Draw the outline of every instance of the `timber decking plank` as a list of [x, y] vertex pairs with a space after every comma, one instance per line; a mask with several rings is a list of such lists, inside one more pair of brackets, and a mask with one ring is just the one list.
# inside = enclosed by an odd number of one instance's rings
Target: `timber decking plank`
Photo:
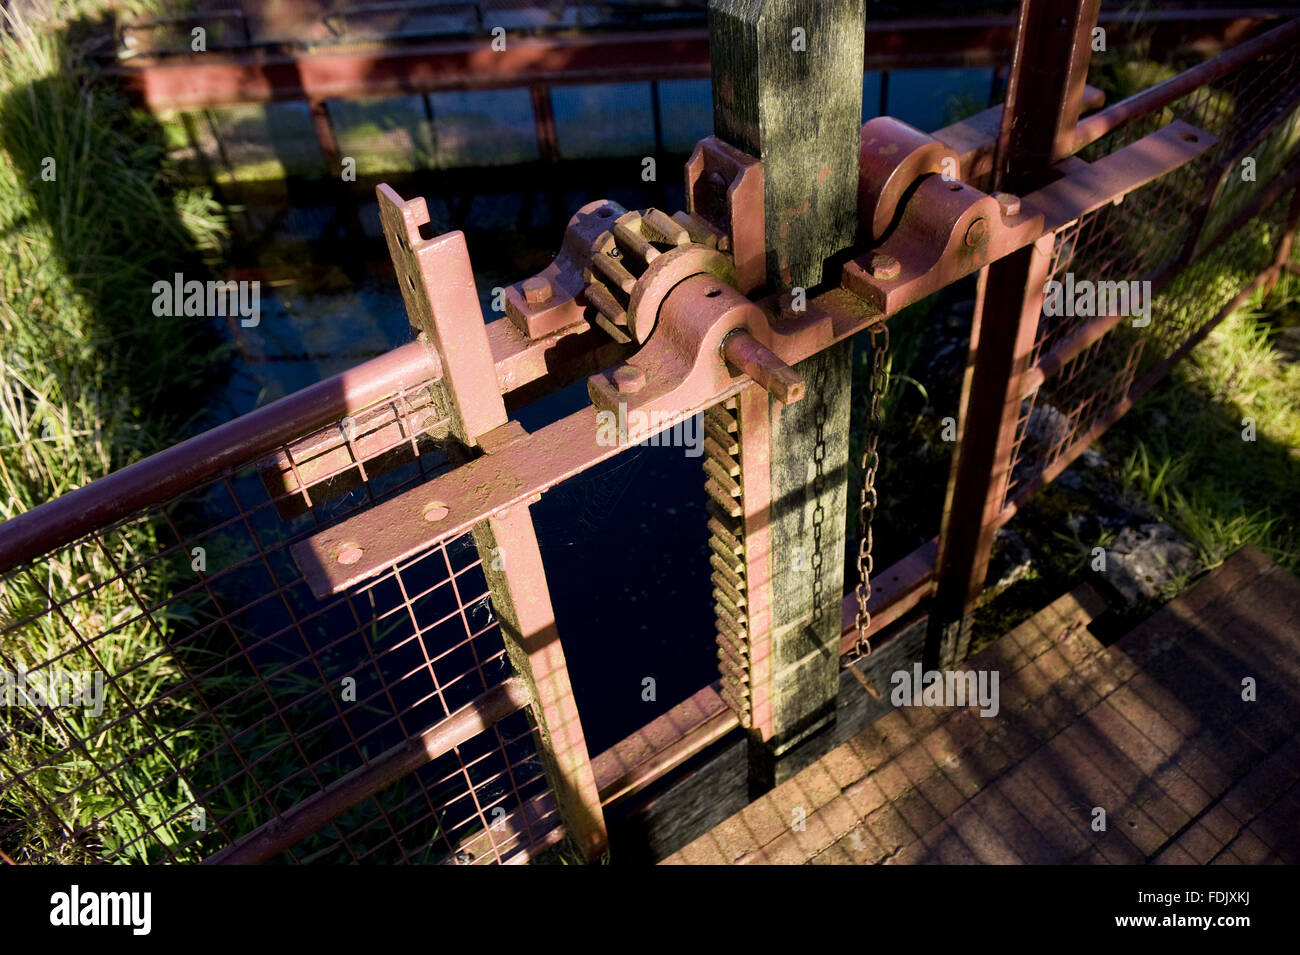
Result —
[[[1110, 647], [1103, 649], [1085, 628], [1096, 602], [1069, 594], [968, 661], [963, 668], [1000, 668], [1004, 691], [998, 716], [983, 719], [967, 708], [945, 707], [922, 717], [912, 709], [896, 709], [786, 785], [820, 805], [799, 833], [769, 828], [741, 861], [961, 864], [1053, 863], [1296, 864], [1300, 856], [1300, 719], [1300, 581], [1248, 547]], [[1255, 677], [1257, 700], [1243, 699], [1241, 677]], [[1106, 830], [1093, 830], [1096, 808], [1106, 809]]]

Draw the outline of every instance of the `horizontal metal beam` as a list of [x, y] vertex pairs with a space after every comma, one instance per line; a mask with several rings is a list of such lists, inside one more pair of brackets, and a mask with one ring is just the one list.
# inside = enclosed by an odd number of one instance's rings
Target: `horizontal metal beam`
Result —
[[414, 386], [437, 371], [426, 350], [420, 343], [412, 343], [272, 403], [94, 481], [0, 524], [0, 573], [183, 492], [204, 479], [366, 407], [406, 387]]
[[[363, 47], [355, 45], [298, 49], [283, 45], [259, 47], [233, 54], [211, 51], [201, 54], [139, 56], [105, 63], [104, 73], [117, 78], [153, 110], [192, 109], [285, 101], [367, 97], [443, 91], [680, 78], [706, 78], [711, 74], [706, 28], [509, 38], [505, 51], [493, 51], [486, 39], [393, 43]], [[867, 21], [864, 68], [869, 71], [942, 66], [988, 67], [1006, 64], [1015, 43], [1015, 16]], [[1217, 47], [1225, 42], [1236, 43], [1279, 17], [1277, 9], [1115, 12], [1101, 16], [1111, 45], [1119, 45], [1134, 34], [1149, 31], [1156, 49]]]
[[[107, 475], [0, 524], [0, 573], [169, 499], [226, 470], [246, 464], [316, 430], [365, 409], [394, 394], [441, 376], [436, 356], [418, 340], [402, 346]], [[508, 407], [516, 407], [611, 364], [629, 351], [584, 322], [537, 340], [529, 340], [505, 317], [487, 323], [487, 334], [499, 385]]]
[[[170, 448], [0, 524], [0, 573], [181, 493], [205, 478], [244, 464], [284, 444], [442, 373], [423, 343], [413, 342]], [[1068, 221], [1199, 155], [1213, 141], [1200, 134], [1194, 143], [1183, 138], [1193, 129], [1177, 122], [1116, 152], [1091, 166], [1074, 158], [1061, 165], [1070, 176], [1024, 198], [1025, 204], [1043, 206], [1050, 226]], [[513, 395], [533, 397], [538, 382], [547, 381], [547, 390], [603, 368], [630, 353], [630, 347], [614, 344], [585, 321], [537, 340], [529, 340], [510, 320], [503, 318], [487, 323], [487, 334], [500, 390], [508, 399]], [[836, 342], [880, 320], [882, 314], [837, 288], [815, 299], [816, 307], [830, 313]], [[531, 496], [619, 451], [612, 447], [525, 496]], [[749, 379], [743, 378], [726, 394], [716, 395], [715, 402], [736, 393]], [[808, 355], [780, 355], [790, 365]], [[515, 502], [497, 503], [493, 511]], [[592, 441], [593, 422], [585, 437]], [[1086, 188], [1070, 188], [1071, 180]]]
[[256, 864], [270, 860], [329, 823], [340, 815], [424, 765], [451, 751], [531, 703], [524, 679], [512, 677], [497, 685], [415, 737], [390, 749], [320, 792], [297, 804], [274, 820], [263, 825], [233, 845], [204, 860], [206, 864]]
[[1287, 45], [1300, 36], [1300, 18], [1296, 18], [1234, 47], [1226, 52], [1109, 106], [1077, 123], [1074, 140], [1074, 153], [1120, 127], [1169, 105], [1192, 91], [1228, 74], [1261, 56]]

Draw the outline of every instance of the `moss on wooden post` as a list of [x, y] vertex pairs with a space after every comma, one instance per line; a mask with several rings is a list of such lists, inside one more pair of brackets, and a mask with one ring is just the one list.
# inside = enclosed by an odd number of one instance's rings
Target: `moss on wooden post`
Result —
[[[855, 236], [865, 17], [862, 0], [715, 0], [709, 8], [715, 135], [764, 162], [767, 283], [772, 289], [813, 288], [838, 277], [834, 269], [824, 272], [825, 260], [851, 245]], [[771, 483], [770, 626], [750, 635], [752, 660], [767, 662], [755, 676], [765, 683], [752, 691], [771, 706], [755, 710], [750, 776], [757, 790], [772, 785], [798, 766], [783, 754], [834, 722], [839, 666], [852, 346], [846, 341], [796, 366], [810, 386], [803, 401], [786, 407], [773, 400], [740, 418], [742, 445], [766, 434]]]

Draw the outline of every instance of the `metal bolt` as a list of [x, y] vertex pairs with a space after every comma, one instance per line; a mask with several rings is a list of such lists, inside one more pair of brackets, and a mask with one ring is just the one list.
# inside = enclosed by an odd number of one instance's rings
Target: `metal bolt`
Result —
[[901, 264], [894, 256], [878, 252], [873, 255], [871, 261], [871, 274], [875, 279], [889, 281], [897, 278], [901, 273]]
[[988, 226], [986, 220], [982, 217], [978, 217], [970, 223], [965, 233], [964, 240], [965, 245], [972, 248], [977, 246], [986, 239], [988, 231]]
[[795, 319], [797, 315], [793, 308], [793, 294], [787, 291], [780, 294], [778, 301], [779, 319], [784, 320]]
[[524, 280], [522, 288], [527, 303], [531, 305], [542, 305], [551, 300], [553, 293], [553, 289], [549, 280], [540, 275]]
[[448, 508], [444, 503], [435, 501], [429, 504], [424, 508], [423, 513], [424, 519], [429, 522], [435, 522], [440, 521], [446, 517], [449, 512]]
[[338, 551], [336, 557], [338, 563], [344, 565], [352, 565], [358, 562], [363, 554], [362, 549], [357, 545], [353, 543], [345, 543]]
[[1004, 192], [998, 192], [993, 195], [1000, 207], [1004, 216], [1014, 216], [1020, 213], [1020, 201], [1019, 197], [1013, 194]]
[[612, 377], [616, 389], [619, 394], [633, 394], [641, 390], [645, 384], [645, 373], [643, 369], [629, 364], [623, 364], [614, 370]]

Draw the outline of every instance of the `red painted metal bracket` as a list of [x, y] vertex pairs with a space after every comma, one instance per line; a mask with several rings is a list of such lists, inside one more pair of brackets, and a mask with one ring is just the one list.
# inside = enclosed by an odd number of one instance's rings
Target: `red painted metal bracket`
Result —
[[[1021, 199], [1001, 192], [990, 197], [971, 186], [928, 172], [940, 156], [910, 134], [901, 139], [896, 166], [921, 171], [921, 178], [883, 244], [845, 264], [842, 277], [844, 287], [889, 314], [1033, 242], [1109, 202], [1118, 202], [1127, 194], [1198, 157], [1218, 141], [1213, 135], [1178, 120], [1090, 164], [1073, 156], [1054, 166], [1059, 178]], [[888, 196], [904, 187], [891, 181], [888, 189], [879, 192], [888, 209]]]
[[746, 295], [763, 284], [766, 270], [765, 257], [764, 171], [761, 161], [712, 136], [700, 141], [686, 165], [687, 216], [704, 222], [715, 232], [717, 249], [731, 254], [737, 273], [737, 288]]
[[506, 316], [532, 341], [584, 322], [587, 303], [581, 295], [587, 283], [584, 274], [591, 257], [594, 243], [628, 210], [610, 200], [596, 200], [583, 206], [569, 219], [558, 255], [543, 271], [508, 288], [505, 297]]

